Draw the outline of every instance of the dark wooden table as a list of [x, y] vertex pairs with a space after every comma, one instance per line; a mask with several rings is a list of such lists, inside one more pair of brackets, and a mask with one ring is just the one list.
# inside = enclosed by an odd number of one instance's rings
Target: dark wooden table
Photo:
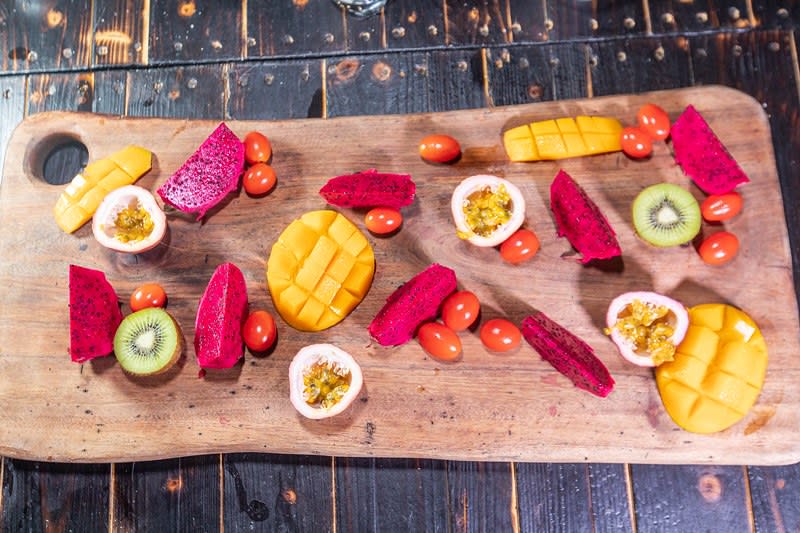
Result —
[[[790, 235], [796, 280], [800, 221], [800, 87], [796, 25], [800, 19], [800, 3], [793, 1], [745, 0], [710, 1], [392, 0], [380, 15], [366, 19], [351, 18], [328, 0], [245, 0], [240, 2], [137, 0], [0, 0], [0, 145], [4, 148], [13, 127], [27, 116], [47, 110], [77, 110], [120, 115], [201, 118], [268, 119], [419, 112], [502, 105], [713, 84], [730, 85], [754, 96], [769, 114]], [[5, 531], [246, 531], [800, 531], [800, 466], [668, 466], [625, 464], [535, 464], [231, 454], [148, 462], [88, 465], [43, 463], [4, 458], [1, 467], [0, 526]], [[73, 166], [75, 153], [66, 151], [55, 160]]]

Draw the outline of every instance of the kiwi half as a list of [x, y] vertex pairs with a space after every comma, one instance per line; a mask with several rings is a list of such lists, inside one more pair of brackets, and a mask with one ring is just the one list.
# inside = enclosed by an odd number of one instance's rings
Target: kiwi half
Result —
[[679, 245], [689, 242], [699, 233], [701, 225], [701, 211], [698, 203], [690, 192], [676, 185], [668, 183], [662, 183], [645, 188], [634, 200], [632, 210], [634, 227], [641, 238], [653, 245], [660, 247], [667, 247]]
[[181, 353], [183, 346], [183, 337], [179, 327], [173, 318], [167, 312], [160, 308], [146, 308], [129, 315], [120, 323], [114, 338], [114, 352], [117, 359], [124, 370], [133, 375], [144, 376], [158, 374], [166, 371], [176, 363]]

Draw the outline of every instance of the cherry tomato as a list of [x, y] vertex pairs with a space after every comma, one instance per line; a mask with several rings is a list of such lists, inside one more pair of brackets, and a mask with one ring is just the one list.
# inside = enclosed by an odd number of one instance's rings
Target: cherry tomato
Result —
[[130, 308], [135, 312], [145, 308], [158, 307], [165, 307], [167, 298], [165, 290], [160, 285], [153, 283], [146, 283], [136, 289], [130, 298]]
[[417, 334], [419, 342], [422, 347], [428, 354], [437, 359], [444, 361], [453, 361], [458, 358], [461, 353], [462, 348], [460, 340], [454, 331], [445, 325], [435, 322], [429, 322], [420, 327]]
[[468, 329], [476, 320], [480, 311], [480, 304], [478, 299], [475, 294], [469, 291], [459, 291], [452, 294], [445, 299], [442, 305], [442, 319], [445, 325], [455, 331], [462, 331]]
[[742, 208], [743, 202], [741, 195], [737, 192], [730, 192], [724, 194], [708, 196], [701, 204], [701, 210], [703, 218], [709, 222], [724, 221], [732, 218], [740, 212]]
[[267, 193], [274, 187], [277, 181], [276, 175], [274, 169], [265, 163], [256, 163], [249, 168], [245, 173], [243, 180], [243, 187], [248, 194], [255, 196], [259, 196]]
[[540, 243], [535, 233], [527, 229], [519, 229], [514, 233], [505, 241], [500, 245], [500, 253], [503, 259], [512, 264], [520, 264], [530, 259], [536, 254], [540, 247]]
[[512, 350], [519, 346], [521, 338], [521, 333], [518, 327], [511, 322], [505, 319], [492, 319], [482, 325], [480, 331], [480, 338], [485, 347], [491, 351], [498, 352], [504, 352]]
[[276, 324], [271, 314], [263, 310], [260, 310], [250, 313], [243, 326], [242, 335], [247, 346], [252, 352], [262, 352], [267, 350], [274, 344], [277, 335]]
[[447, 135], [436, 134], [430, 135], [422, 139], [419, 146], [419, 150], [421, 158], [429, 162], [438, 163], [447, 163], [452, 161], [460, 155], [461, 149], [457, 140]]
[[252, 165], [261, 162], [265, 163], [270, 160], [272, 153], [272, 149], [270, 141], [263, 134], [254, 131], [247, 134], [244, 141], [245, 149], [245, 159], [248, 164]]
[[644, 158], [650, 155], [652, 151], [652, 141], [648, 134], [636, 127], [627, 127], [623, 129], [621, 136], [621, 144], [623, 152], [630, 157], [637, 159]]
[[645, 105], [640, 108], [637, 114], [637, 120], [640, 130], [647, 134], [653, 140], [665, 140], [669, 135], [671, 125], [668, 115], [662, 108], [657, 105], [651, 103]]
[[401, 226], [403, 218], [399, 210], [393, 208], [383, 207], [379, 207], [370, 210], [365, 217], [365, 224], [368, 230], [375, 234], [382, 235], [391, 233], [397, 230]]
[[703, 261], [710, 265], [721, 265], [728, 262], [736, 256], [739, 248], [739, 242], [737, 237], [732, 233], [725, 231], [720, 231], [706, 238], [699, 246], [698, 251]]

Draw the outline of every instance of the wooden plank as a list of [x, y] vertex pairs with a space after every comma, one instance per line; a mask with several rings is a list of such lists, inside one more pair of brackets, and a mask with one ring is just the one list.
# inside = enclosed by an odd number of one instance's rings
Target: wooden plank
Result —
[[[50, 209], [59, 193], [23, 172], [35, 165], [26, 161], [46, 127], [79, 133], [92, 154], [120, 138], [155, 148], [158, 169], [141, 182], [150, 188], [178, 167], [216, 125], [216, 120], [112, 119], [102, 116], [38, 114], [24, 122], [11, 140], [0, 205], [27, 206], [24, 225], [7, 207], [0, 210], [0, 226], [11, 229], [0, 238], [0, 257], [13, 257], [26, 245], [26, 264], [0, 262], [0, 347], [5, 346], [0, 369], [9, 372], [23, 360], [28, 376], [24, 395], [5, 382], [0, 392], [5, 407], [0, 432], [0, 452], [86, 461], [120, 459], [116, 454], [129, 449], [141, 459], [215, 451], [262, 451], [266, 433], [270, 452], [507, 460], [783, 463], [795, 459], [798, 421], [798, 339], [781, 333], [797, 328], [797, 310], [790, 268], [791, 263], [767, 123], [760, 106], [746, 95], [724, 88], [710, 87], [637, 95], [428, 114], [266, 122], [229, 122], [235, 133], [270, 128], [279, 176], [291, 176], [265, 200], [269, 217], [252, 216], [259, 200], [238, 195], [201, 225], [172, 219], [169, 245], [161, 253], [134, 261], [101, 250], [86, 230], [65, 236], [52, 225]], [[224, 260], [239, 264], [255, 293], [263, 295], [265, 250], [291, 218], [322, 205], [315, 192], [330, 176], [376, 164], [387, 171], [409, 171], [420, 189], [419, 211], [406, 218], [404, 229], [393, 238], [373, 241], [379, 272], [367, 298], [345, 322], [313, 338], [330, 340], [360, 356], [369, 395], [344, 417], [327, 422], [340, 438], [320, 438], [318, 425], [303, 423], [287, 401], [285, 374], [289, 360], [310, 338], [281, 331], [281, 346], [262, 365], [237, 367], [236, 378], [199, 380], [191, 357], [166, 386], [147, 388], [125, 376], [116, 364], [75, 366], [63, 355], [67, 344], [66, 265], [73, 261], [105, 271], [116, 290], [125, 295], [145, 279], [163, 281], [172, 297], [170, 306], [192, 346], [195, 306], [215, 266]], [[655, 99], [673, 116], [690, 102], [699, 107], [753, 181], [747, 187], [747, 209], [732, 228], [744, 243], [742, 260], [729, 265], [727, 277], [704, 265], [691, 249], [655, 250], [635, 238], [627, 218], [631, 201], [641, 188], [643, 175], [685, 182], [666, 149], [640, 165], [621, 165], [618, 153], [591, 158], [591, 173], [583, 160], [525, 165], [509, 163], [499, 145], [499, 133], [511, 124], [548, 116], [617, 113]], [[687, 435], [678, 431], [660, 407], [651, 371], [626, 364], [599, 328], [611, 298], [638, 285], [668, 292], [689, 306], [718, 297], [747, 309], [767, 336], [772, 361], [758, 409], [734, 428], [717, 435]], [[528, 347], [504, 357], [501, 365], [471, 334], [462, 338], [466, 358], [457, 365], [442, 367], [427, 358], [415, 342], [389, 351], [370, 344], [365, 327], [393, 289], [435, 260], [454, 266], [462, 286], [476, 292], [488, 309], [518, 321], [535, 305], [591, 344], [618, 382], [613, 396], [600, 400], [575, 390]], [[478, 250], [454, 238], [447, 198], [462, 177], [488, 169], [526, 185], [529, 213], [547, 213], [546, 190], [559, 166], [577, 177], [616, 228], [627, 259], [624, 278], [562, 259], [569, 246], [557, 238], [549, 217], [536, 217], [531, 223], [543, 244], [533, 268], [517, 269], [502, 263], [493, 250]], [[455, 166], [432, 167], [419, 159], [415, 148], [423, 133], [446, 130], [461, 141], [465, 154]], [[88, 407], [115, 437], [101, 439], [83, 430]], [[22, 320], [28, 328], [44, 324], [55, 333], [16, 343]], [[763, 428], [744, 434], [760, 409], [777, 410]], [[63, 409], [46, 408], [34, 395], [59, 396]], [[157, 409], [170, 392], [181, 398], [171, 410]], [[26, 413], [24, 433], [14, 429], [20, 412]], [[35, 317], [25, 311], [33, 299], [39, 303]], [[493, 386], [473, 388], [477, 375]], [[492, 269], [474, 269], [477, 256]], [[46, 251], [29, 248], [33, 241], [46, 244]], [[38, 240], [23, 237], [26, 230], [37, 231]], [[731, 291], [732, 279], [749, 279]], [[759, 273], [770, 267], [769, 283]], [[81, 393], [81, 383], [90, 383], [89, 393]], [[448, 418], [438, 416], [446, 404]], [[246, 244], [231, 235], [247, 236]], [[676, 259], [687, 268], [674, 269]], [[142, 406], [155, 401], [152, 412]]]
[[345, 50], [347, 45], [343, 11], [329, 0], [319, 1], [269, 0], [247, 0], [247, 57], [284, 56], [296, 56], [312, 53], [328, 54]]
[[99, 113], [121, 115], [125, 113], [127, 78], [127, 72], [120, 70], [103, 70], [94, 73], [94, 100], [93, 111]]
[[22, 75], [2, 77], [0, 81], [0, 165], [4, 160], [6, 151], [7, 143], [14, 129], [23, 118], [25, 113], [26, 93], [26, 77]]
[[384, 7], [384, 18], [386, 27], [388, 48], [393, 49], [420, 48], [424, 47], [429, 48], [440, 47], [445, 42], [443, 1], [439, 0], [392, 0]]
[[735, 466], [725, 467], [631, 465], [637, 531], [642, 533], [670, 530], [722, 532], [753, 530], [749, 514], [749, 496], [744, 478], [744, 468]]
[[159, 117], [170, 116], [190, 118], [209, 117], [222, 117], [225, 104], [225, 85], [222, 65], [198, 65], [194, 66], [139, 70], [131, 70], [128, 74], [127, 102], [126, 115], [136, 117]]
[[230, 67], [229, 76], [229, 102], [226, 117], [237, 119], [258, 119], [262, 120], [300, 117], [317, 118], [322, 117], [323, 107], [322, 64], [321, 60], [301, 60], [299, 61], [235, 64]]
[[511, 35], [510, 8], [508, 0], [444, 0], [445, 30], [445, 44], [452, 45], [487, 45], [511, 42]]
[[748, 467], [748, 474], [750, 490], [752, 496], [752, 509], [756, 531], [800, 531], [800, 463], [792, 465], [775, 467]]
[[635, 525], [632, 521], [632, 510], [629, 505], [629, 497], [626, 470], [628, 466], [620, 464], [595, 464], [588, 464], [588, 470], [593, 531], [600, 533], [614, 533], [621, 532], [632, 533], [636, 530]]
[[800, 3], [796, 2], [788, 2], [781, 0], [756, 0], [752, 2], [753, 14], [755, 21], [754, 26], [766, 29], [784, 29], [789, 30], [795, 27], [796, 21], [800, 19]]
[[548, 39], [547, 28], [553, 22], [548, 19], [546, 10], [547, 4], [545, 0], [539, 0], [532, 2], [529, 0], [510, 0], [509, 5], [511, 12], [511, 34], [513, 42], [538, 42]]
[[329, 457], [319, 457], [260, 454], [230, 454], [223, 457], [224, 479], [224, 519], [223, 523], [224, 531], [333, 531], [333, 460]]
[[29, 89], [27, 114], [31, 115], [47, 111], [58, 110], [81, 111], [93, 111], [94, 103], [94, 75], [90, 72], [82, 73], [50, 74], [31, 75], [29, 79]]
[[92, 65], [123, 65], [144, 64], [148, 62], [148, 43], [146, 39], [149, 28], [144, 27], [149, 21], [149, 13], [145, 12], [149, 4], [148, 0], [106, 0], [101, 2], [93, 2], [94, 12], [94, 27]]
[[667, 0], [655, 2], [649, 2], [649, 7], [653, 31], [657, 33], [668, 33], [678, 31], [699, 31], [719, 28], [721, 24], [717, 9], [707, 0], [701, 0], [697, 2], [683, 2], [679, 0]]
[[246, 44], [243, 39], [242, 2], [219, 2], [212, 0], [191, 0], [176, 2], [165, 0], [150, 0], [149, 64], [180, 63], [196, 61], [221, 61], [245, 57], [244, 48]]
[[594, 30], [592, 3], [579, 0], [546, 0], [546, 10], [545, 29], [548, 41], [553, 41], [568, 40], [568, 39], [591, 36]]
[[[446, 465], [449, 508], [449, 522], [452, 531], [512, 531], [516, 525], [512, 509], [516, 496], [512, 479], [512, 471], [513, 465], [508, 463], [448, 461]], [[530, 481], [523, 478], [523, 482]]]
[[593, 3], [593, 15], [590, 24], [594, 35], [601, 36], [627, 36], [640, 35], [646, 33], [646, 26], [643, 8], [643, 2], [635, 1], [618, 0]]
[[90, 65], [91, 43], [89, 36], [91, 32], [91, 0], [65, 0], [57, 3], [23, 2], [3, 2], [0, 7], [0, 71], [36, 71], [80, 68]]
[[0, 516], [0, 529], [6, 531], [102, 531], [109, 527], [109, 465], [98, 465], [52, 464], [4, 459], [2, 486], [2, 512]]
[[347, 42], [347, 48], [348, 52], [358, 52], [373, 51], [387, 48], [388, 36], [386, 30], [385, 18], [381, 9], [381, 12], [371, 16], [363, 17], [359, 17], [351, 15], [345, 13], [343, 17]]
[[522, 531], [591, 531], [592, 517], [590, 506], [591, 498], [587, 466], [579, 464], [540, 464], [516, 463], [518, 484], [519, 522]]

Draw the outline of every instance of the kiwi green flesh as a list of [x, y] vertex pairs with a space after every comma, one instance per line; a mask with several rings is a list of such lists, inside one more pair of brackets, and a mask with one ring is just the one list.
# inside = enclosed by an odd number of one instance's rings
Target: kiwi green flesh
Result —
[[701, 214], [699, 204], [690, 192], [674, 184], [663, 183], [648, 187], [641, 192], [634, 201], [632, 210], [634, 227], [641, 238], [655, 246], [662, 247], [667, 247], [679, 245], [689, 242], [698, 234], [701, 226]]
[[130, 374], [142, 376], [152, 375], [164, 372], [174, 365], [181, 353], [183, 341], [179, 327], [172, 317], [165, 311], [159, 308], [146, 308], [127, 316], [121, 323], [117, 330], [114, 340], [114, 353], [122, 368]]

